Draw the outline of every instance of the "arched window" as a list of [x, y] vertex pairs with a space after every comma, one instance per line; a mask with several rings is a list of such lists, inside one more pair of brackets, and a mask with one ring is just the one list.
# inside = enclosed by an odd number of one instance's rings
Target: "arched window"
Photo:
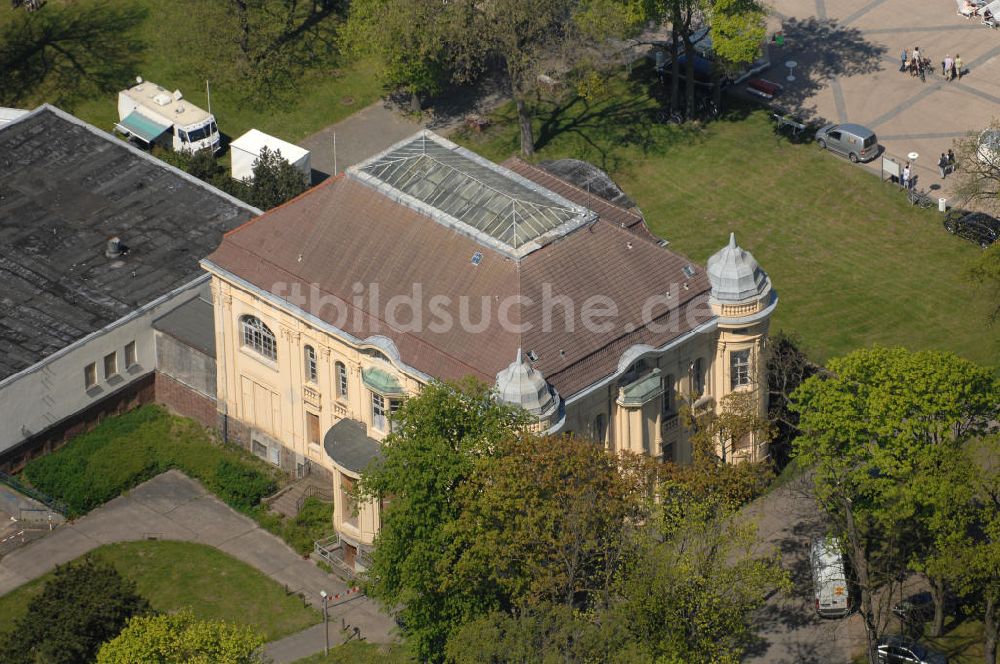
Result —
[[339, 400], [347, 400], [348, 396], [348, 380], [346, 366], [341, 362], [336, 362], [335, 366], [336, 378], [336, 395]]
[[260, 319], [250, 315], [245, 315], [240, 318], [242, 332], [243, 346], [251, 349], [272, 361], [276, 361], [276, 343], [274, 334]]
[[306, 379], [310, 382], [317, 383], [318, 375], [318, 371], [316, 353], [313, 347], [307, 344], [304, 348], [304, 362]]

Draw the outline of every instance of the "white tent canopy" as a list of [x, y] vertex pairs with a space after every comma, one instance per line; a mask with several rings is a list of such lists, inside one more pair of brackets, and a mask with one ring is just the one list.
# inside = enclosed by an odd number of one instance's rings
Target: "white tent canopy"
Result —
[[978, 12], [981, 16], [987, 9], [995, 17], [1000, 17], [1000, 0], [994, 0], [988, 4], [984, 7], [980, 8]]
[[309, 151], [301, 147], [264, 133], [256, 129], [251, 129], [230, 144], [232, 160], [232, 178], [237, 179], [242, 179], [253, 176], [253, 166], [265, 146], [270, 152], [280, 151], [281, 156], [289, 163], [302, 171], [308, 183], [311, 176], [310, 155]]

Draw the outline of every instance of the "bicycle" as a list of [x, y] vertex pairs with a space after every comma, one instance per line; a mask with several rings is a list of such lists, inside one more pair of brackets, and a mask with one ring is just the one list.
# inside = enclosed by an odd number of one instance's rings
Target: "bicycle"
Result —
[[656, 122], [660, 124], [675, 124], [679, 125], [684, 124], [684, 117], [679, 111], [671, 111], [667, 109], [659, 109], [656, 114]]
[[912, 188], [907, 190], [907, 197], [911, 205], [916, 205], [923, 209], [928, 209], [934, 206], [934, 201], [930, 195], [923, 191]]

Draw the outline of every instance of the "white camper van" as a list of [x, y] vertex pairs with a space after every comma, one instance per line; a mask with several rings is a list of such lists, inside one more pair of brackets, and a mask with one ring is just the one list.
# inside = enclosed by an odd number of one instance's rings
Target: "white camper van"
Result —
[[822, 617], [837, 618], [847, 616], [851, 609], [849, 588], [845, 571], [844, 559], [838, 538], [828, 537], [813, 539], [810, 550], [810, 556], [816, 611]]
[[115, 126], [120, 132], [147, 145], [162, 144], [175, 150], [197, 151], [208, 148], [217, 153], [220, 147], [220, 136], [214, 116], [184, 99], [179, 89], [172, 92], [138, 76], [136, 85], [119, 93], [118, 102], [119, 121]]

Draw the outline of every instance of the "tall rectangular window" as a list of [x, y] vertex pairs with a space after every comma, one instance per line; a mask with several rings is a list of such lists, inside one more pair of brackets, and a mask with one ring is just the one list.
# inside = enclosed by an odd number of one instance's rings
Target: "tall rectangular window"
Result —
[[90, 389], [96, 385], [97, 381], [96, 363], [91, 363], [86, 365], [84, 370], [85, 382], [85, 388]]
[[337, 382], [336, 387], [336, 395], [339, 400], [346, 401], [348, 397], [348, 379], [346, 367], [342, 362], [337, 362], [335, 366], [336, 372], [336, 378]]
[[310, 412], [306, 412], [307, 428], [307, 439], [310, 444], [319, 445], [320, 443], [320, 420], [318, 415]]
[[308, 382], [316, 383], [318, 379], [318, 372], [316, 352], [313, 347], [307, 345], [304, 349], [304, 358], [306, 378]]
[[747, 349], [743, 350], [730, 352], [730, 364], [731, 386], [732, 389], [750, 384], [749, 356], [750, 350]]
[[117, 364], [117, 352], [113, 352], [105, 355], [103, 362], [104, 376], [105, 380], [117, 375], [118, 371]]
[[372, 424], [374, 429], [381, 431], [387, 431], [387, 426], [386, 409], [385, 398], [381, 395], [376, 393], [372, 393]]
[[673, 393], [675, 380], [673, 375], [668, 375], [663, 378], [663, 395], [662, 399], [663, 409], [663, 414], [668, 415], [673, 413], [674, 403], [674, 397]]
[[137, 364], [137, 354], [136, 343], [135, 341], [131, 341], [124, 346], [125, 367], [128, 368]]

